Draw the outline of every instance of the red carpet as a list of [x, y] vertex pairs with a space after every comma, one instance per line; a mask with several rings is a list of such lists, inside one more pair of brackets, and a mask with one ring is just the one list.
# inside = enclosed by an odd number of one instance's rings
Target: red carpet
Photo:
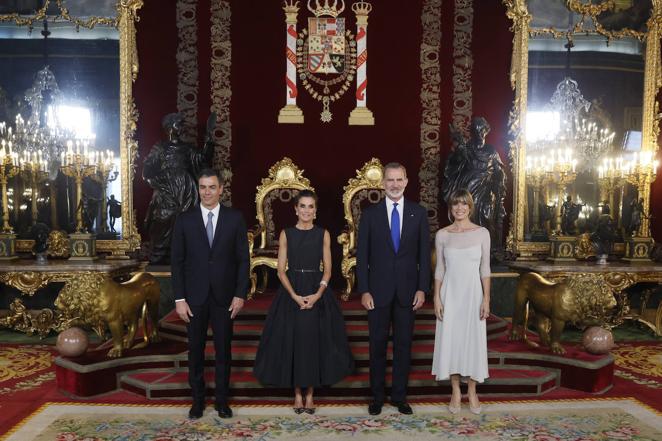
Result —
[[[154, 397], [151, 399], [122, 389], [85, 399], [57, 390], [52, 347], [41, 345], [0, 345], [0, 416], [0, 434], [5, 432], [46, 402], [87, 402], [117, 404], [182, 404], [188, 401]], [[510, 386], [509, 396], [483, 394], [485, 401], [555, 400], [600, 397], [635, 398], [662, 413], [662, 342], [620, 343], [613, 352], [616, 363], [613, 387], [604, 393], [598, 395], [562, 387], [554, 387], [541, 395], [522, 394]], [[438, 386], [432, 392], [423, 390], [430, 379], [429, 370], [434, 333], [432, 312], [429, 307], [420, 313], [414, 350], [412, 381], [413, 389], [421, 389], [423, 395], [411, 394], [410, 401], [415, 403], [446, 401], [443, 388]], [[242, 379], [258, 392], [260, 387], [250, 377], [250, 369], [259, 333], [257, 322], [262, 321], [271, 298], [262, 297], [248, 303], [237, 324], [253, 330], [234, 342], [237, 366], [233, 370], [236, 380]], [[364, 329], [365, 313], [359, 310], [355, 302], [342, 303], [359, 370], [357, 376], [365, 375], [367, 358], [366, 349], [367, 334]], [[182, 373], [185, 369], [185, 342], [165, 341], [159, 347], [159, 353], [172, 364], [175, 358], [181, 370], [167, 374], [183, 384], [186, 380]], [[521, 343], [512, 343], [503, 338], [506, 326], [499, 318], [493, 318], [489, 321], [494, 333], [489, 342], [490, 351], [498, 350], [508, 353], [531, 351], [520, 347]], [[269, 396], [256, 395], [235, 399], [233, 403], [288, 404], [292, 391], [282, 390]], [[355, 394], [322, 395], [316, 400], [319, 404], [336, 403], [366, 404], [365, 392], [353, 389]], [[574, 343], [566, 346], [570, 359], [591, 363], [596, 357], [582, 352]], [[101, 353], [89, 353], [75, 360], [83, 365], [91, 366], [105, 359]], [[541, 373], [519, 370], [516, 366], [508, 372], [509, 378], [530, 376], [533, 381]], [[141, 374], [145, 380], [156, 381], [162, 379], [163, 373], [155, 371]], [[116, 380], [116, 375], [109, 370], [99, 377], [111, 384]], [[130, 352], [127, 357], [137, 357], [151, 353], [149, 349]], [[353, 383], [362, 382], [366, 379], [347, 378], [347, 387], [351, 389]], [[496, 381], [507, 372], [493, 370], [492, 378]], [[176, 336], [176, 326], [169, 326], [166, 330]], [[543, 358], [550, 354], [545, 350], [537, 352]], [[115, 361], [113, 369], [120, 369]]]
[[[46, 402], [72, 402], [83, 403], [87, 402], [110, 404], [175, 404], [180, 405], [186, 401], [178, 400], [149, 400], [144, 397], [122, 390], [101, 396], [97, 396], [90, 400], [75, 399], [57, 390], [54, 379], [43, 383], [28, 391], [22, 392], [17, 391], [7, 395], [3, 395], [0, 400], [0, 435], [4, 434], [11, 428], [32, 413]], [[653, 408], [658, 412], [662, 412], [662, 395], [658, 387], [644, 386], [618, 376], [614, 377], [614, 387], [606, 393], [598, 395], [581, 392], [560, 387], [540, 397], [526, 397], [525, 400], [539, 400], [544, 401], [562, 399], [595, 398], [624, 398], [633, 397]], [[484, 395], [483, 401], [520, 401], [523, 397], [492, 397]], [[410, 398], [411, 403], [424, 403], [434, 401], [445, 401], [447, 397], [435, 400]], [[658, 343], [641, 345], [659, 352], [662, 351], [662, 344]], [[260, 400], [259, 404], [282, 404], [283, 400]], [[351, 404], [366, 404], [366, 400], [345, 400], [341, 402]], [[340, 402], [327, 400], [319, 399], [315, 401], [320, 405]], [[233, 400], [232, 404], [246, 403], [246, 400]], [[54, 373], [52, 365], [46, 372]], [[662, 384], [662, 378], [658, 378], [658, 384]], [[5, 384], [1, 382], [0, 387], [4, 388]], [[248, 403], [256, 404], [255, 400]]]
[[53, 360], [55, 352], [53, 346], [41, 345], [33, 345], [1, 344], [0, 352], [0, 433], [4, 433], [18, 421], [31, 413], [45, 401], [45, 396], [53, 394], [59, 395], [56, 386]]

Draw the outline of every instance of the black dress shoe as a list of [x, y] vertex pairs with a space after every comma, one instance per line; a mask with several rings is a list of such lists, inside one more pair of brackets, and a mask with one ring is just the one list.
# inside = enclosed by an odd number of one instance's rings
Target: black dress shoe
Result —
[[369, 414], [372, 415], [378, 415], [381, 413], [383, 404], [381, 403], [374, 402], [369, 405], [368, 410]]
[[307, 407], [302, 410], [307, 414], [312, 415], [314, 414], [316, 409], [314, 408], [309, 408]]
[[230, 418], [234, 415], [230, 407], [226, 404], [216, 404], [215, 406], [215, 410], [217, 410], [219, 418]]
[[398, 411], [402, 414], [409, 415], [413, 414], [413, 412], [411, 406], [407, 403], [403, 401], [402, 402], [398, 401], [394, 401], [390, 403], [399, 410]]
[[193, 420], [201, 418], [203, 415], [205, 407], [205, 405], [204, 401], [202, 402], [194, 402], [191, 407], [188, 414], [189, 419], [193, 419]]

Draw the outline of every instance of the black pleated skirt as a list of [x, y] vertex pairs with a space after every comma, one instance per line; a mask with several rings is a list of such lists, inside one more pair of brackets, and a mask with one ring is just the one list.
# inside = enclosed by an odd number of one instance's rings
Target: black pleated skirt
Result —
[[[329, 288], [310, 310], [301, 310], [298, 305], [281, 286], [270, 308], [264, 326], [254, 366], [254, 375], [264, 385], [280, 387], [317, 387], [335, 384], [354, 371], [354, 362], [347, 339], [344, 319], [337, 300]], [[297, 293], [311, 292], [319, 283], [321, 274], [311, 273], [288, 273], [289, 279]]]

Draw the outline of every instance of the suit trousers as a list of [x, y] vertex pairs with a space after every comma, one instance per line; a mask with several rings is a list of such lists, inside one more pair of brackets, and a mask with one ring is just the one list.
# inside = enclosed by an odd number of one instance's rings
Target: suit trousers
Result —
[[391, 401], [406, 401], [407, 386], [410, 367], [412, 342], [415, 318], [415, 312], [412, 305], [402, 307], [395, 297], [388, 306], [378, 307], [368, 311], [369, 332], [370, 374], [370, 385], [375, 403], [383, 403], [385, 395], [386, 358], [389, 333], [392, 326], [393, 353]]
[[215, 353], [215, 396], [216, 404], [227, 404], [229, 388], [231, 361], [231, 343], [233, 335], [233, 320], [230, 318], [231, 314], [227, 307], [219, 306], [210, 292], [205, 304], [200, 306], [189, 306], [193, 315], [190, 319], [187, 329], [189, 344], [188, 360], [189, 366], [189, 381], [194, 402], [201, 402], [205, 401], [206, 389], [204, 376], [205, 364], [205, 351], [207, 332], [210, 323], [212, 328]]

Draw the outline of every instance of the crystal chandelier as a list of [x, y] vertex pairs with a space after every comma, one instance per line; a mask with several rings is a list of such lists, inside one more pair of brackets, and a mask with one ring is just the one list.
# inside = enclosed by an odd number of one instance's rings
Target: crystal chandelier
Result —
[[565, 77], [557, 86], [548, 106], [550, 111], [559, 115], [559, 127], [550, 133], [551, 136], [546, 136], [528, 144], [530, 149], [535, 152], [571, 149], [577, 156], [580, 168], [585, 170], [611, 150], [615, 133], [605, 128], [600, 128], [596, 122], [588, 118], [588, 112], [592, 104], [583, 97], [576, 81], [569, 77]]
[[[67, 142], [72, 139], [84, 141], [76, 132], [62, 123], [56, 108], [64, 100], [54, 76], [48, 65], [36, 73], [36, 76], [31, 88], [27, 90], [24, 99], [31, 111], [26, 120], [19, 112], [12, 123], [8, 122], [0, 122], [0, 138], [7, 145], [11, 144], [13, 151], [23, 155], [29, 154], [38, 155], [48, 164], [48, 171], [51, 179], [55, 179], [59, 167], [58, 160], [66, 148]], [[93, 142], [92, 138], [86, 139], [87, 142]]]

